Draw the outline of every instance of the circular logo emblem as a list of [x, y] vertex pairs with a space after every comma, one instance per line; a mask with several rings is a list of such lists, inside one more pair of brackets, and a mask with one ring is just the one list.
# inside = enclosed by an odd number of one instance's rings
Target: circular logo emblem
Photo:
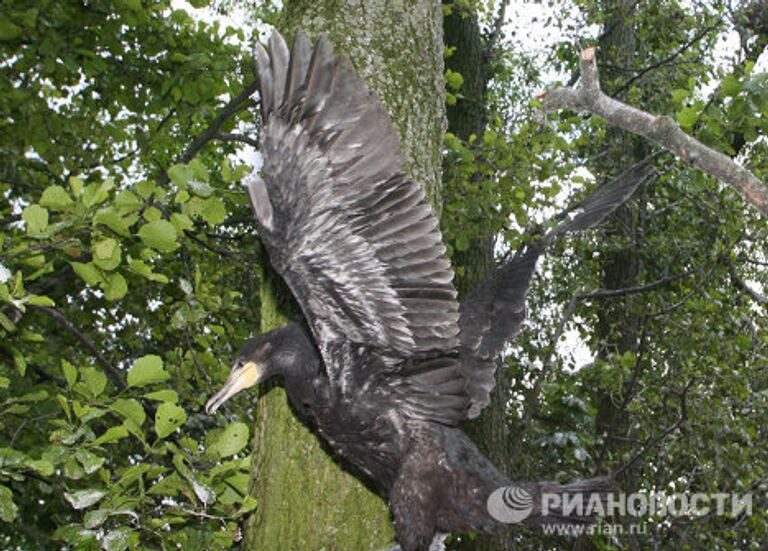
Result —
[[492, 517], [500, 522], [510, 524], [521, 522], [527, 518], [533, 510], [533, 498], [531, 494], [522, 487], [512, 485], [496, 489], [489, 497], [487, 501], [487, 508], [489, 513]]

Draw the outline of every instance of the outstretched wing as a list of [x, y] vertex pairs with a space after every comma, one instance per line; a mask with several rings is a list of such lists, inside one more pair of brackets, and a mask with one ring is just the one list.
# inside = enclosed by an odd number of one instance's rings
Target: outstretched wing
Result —
[[328, 41], [321, 37], [312, 52], [306, 38], [298, 31], [291, 52], [278, 32], [271, 36], [269, 54], [257, 45], [256, 57], [261, 87], [263, 178], [253, 177], [248, 184], [261, 235], [274, 267], [289, 285], [312, 330], [322, 354], [330, 342], [348, 341], [376, 349], [382, 354], [404, 358], [429, 356], [430, 352], [454, 350], [458, 345], [458, 309], [451, 270], [434, 215], [422, 189], [406, 175], [397, 135], [379, 101], [369, 93], [345, 57], [334, 54]]
[[484, 283], [470, 294], [460, 305], [460, 337], [463, 354], [476, 360], [466, 364], [472, 368], [466, 374], [471, 402], [468, 417], [476, 417], [489, 401], [489, 395], [494, 386], [495, 360], [502, 350], [503, 346], [518, 334], [526, 315], [525, 300], [538, 259], [550, 243], [557, 237], [573, 231], [583, 230], [596, 225], [630, 197], [639, 186], [650, 178], [653, 173], [651, 162], [644, 161], [635, 165], [610, 182], [597, 189], [553, 229], [535, 243], [525, 246], [507, 263], [495, 269]]

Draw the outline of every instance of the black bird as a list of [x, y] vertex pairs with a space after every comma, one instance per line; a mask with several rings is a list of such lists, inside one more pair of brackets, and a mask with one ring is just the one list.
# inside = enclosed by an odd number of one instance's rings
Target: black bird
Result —
[[[334, 54], [328, 40], [320, 37], [313, 50], [302, 32], [297, 32], [290, 52], [281, 34], [272, 34], [269, 54], [257, 44], [256, 57], [260, 81], [264, 181], [255, 175], [247, 182], [260, 236], [273, 264], [290, 288], [304, 314], [309, 331], [295, 323], [248, 340], [241, 349], [227, 382], [205, 407], [211, 414], [236, 392], [276, 376], [281, 376], [290, 402], [331, 448], [388, 498], [398, 541], [403, 551], [424, 551], [444, 533], [493, 532], [507, 527], [488, 512], [488, 497], [498, 488], [511, 484], [457, 426], [462, 420], [475, 417], [488, 402], [494, 383], [495, 360], [505, 344], [516, 335], [525, 316], [525, 297], [536, 261], [548, 243], [563, 233], [592, 226], [622, 202], [649, 176], [649, 165], [638, 166], [593, 194], [580, 208], [531, 245], [525, 246], [459, 306], [436, 218], [420, 186], [406, 175], [397, 135], [379, 101], [370, 94], [345, 57]], [[557, 522], [580, 523], [587, 519], [542, 510], [541, 492], [606, 492], [606, 480], [595, 479], [564, 486], [541, 483], [519, 483], [531, 501], [531, 510], [524, 522], [533, 525]]]

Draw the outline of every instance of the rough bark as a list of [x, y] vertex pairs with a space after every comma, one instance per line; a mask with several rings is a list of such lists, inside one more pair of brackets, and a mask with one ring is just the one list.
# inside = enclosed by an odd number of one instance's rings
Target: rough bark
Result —
[[[325, 32], [338, 51], [346, 53], [371, 90], [381, 98], [399, 131], [409, 173], [427, 190], [433, 200], [439, 199], [441, 174], [441, 148], [444, 131], [442, 28], [440, 2], [426, 0], [353, 2], [344, 0], [294, 0], [286, 3], [279, 27], [286, 37], [292, 36], [295, 28], [301, 27], [311, 39]], [[381, 549], [392, 543], [393, 531], [385, 502], [333, 461], [307, 428], [297, 421], [287, 404], [283, 389], [269, 389], [259, 402], [256, 421], [253, 470], [253, 494], [260, 504], [248, 523], [243, 548], [253, 550], [316, 550], [339, 551]], [[289, 293], [270, 270], [266, 268], [262, 282], [262, 331], [284, 324], [291, 312]]]
[[[485, 96], [490, 77], [488, 48], [481, 35], [476, 13], [454, 5], [450, 14], [443, 19], [445, 47], [456, 48], [451, 56], [446, 58], [446, 67], [462, 75], [463, 82], [459, 97], [454, 105], [447, 106], [448, 130], [460, 139], [469, 140], [471, 135], [482, 136], [486, 126], [486, 115]], [[501, 372], [497, 372], [497, 384], [490, 403], [478, 419], [465, 423], [462, 428], [471, 436], [483, 453], [487, 456], [503, 471], [510, 460], [509, 453], [506, 408], [508, 381]], [[493, 264], [493, 235], [472, 238], [468, 250], [456, 252], [452, 258], [454, 266], [463, 268], [463, 276], [456, 281], [460, 299], [484, 281]], [[492, 551], [510, 549], [512, 531], [493, 536], [480, 535], [473, 539], [464, 538], [455, 548], [470, 551]], [[446, 163], [443, 168], [446, 180], [452, 176], [450, 164]]]
[[[621, 289], [638, 285], [641, 266], [637, 247], [637, 206], [628, 204], [619, 208], [606, 225], [605, 237], [601, 253], [602, 261], [602, 289]], [[602, 302], [598, 314], [597, 340], [600, 344], [598, 351], [598, 359], [606, 361], [612, 355], [636, 351], [638, 318], [632, 307], [632, 297], [621, 297], [615, 300]], [[612, 30], [605, 34], [601, 46], [607, 57], [607, 63], [615, 67], [631, 67], [635, 52], [635, 34], [631, 19], [635, 4], [633, 0], [603, 0], [602, 8], [606, 14], [606, 28]], [[598, 398], [597, 429], [598, 436], [606, 439], [606, 450], [614, 450], [618, 445], [617, 436], [624, 436], [628, 422], [625, 412], [619, 410], [614, 397], [602, 393]], [[633, 138], [615, 129], [608, 131], [604, 147], [607, 153], [605, 162], [597, 168], [599, 177], [606, 178], [640, 159], [633, 158]]]

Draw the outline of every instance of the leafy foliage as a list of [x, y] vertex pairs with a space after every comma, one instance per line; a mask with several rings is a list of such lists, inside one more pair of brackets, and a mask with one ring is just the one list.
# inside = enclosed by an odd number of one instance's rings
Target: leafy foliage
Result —
[[[238, 523], [257, 504], [249, 496], [248, 427], [240, 421], [222, 422], [209, 419], [200, 411], [207, 396], [226, 374], [233, 349], [258, 321], [258, 299], [249, 290], [257, 285], [243, 263], [257, 252], [244, 195], [237, 184], [247, 170], [229, 155], [235, 150], [228, 142], [212, 141], [193, 160], [185, 150], [253, 76], [237, 42], [242, 32], [202, 23], [164, 1], [106, 3], [95, 7], [71, 3], [6, 3], [0, 35], [2, 52], [0, 178], [0, 352], [0, 499], [2, 548], [53, 548], [68, 544], [79, 549], [163, 548], [178, 545], [186, 549], [228, 548], [240, 538]], [[220, 128], [227, 132], [244, 121], [238, 113]]]

